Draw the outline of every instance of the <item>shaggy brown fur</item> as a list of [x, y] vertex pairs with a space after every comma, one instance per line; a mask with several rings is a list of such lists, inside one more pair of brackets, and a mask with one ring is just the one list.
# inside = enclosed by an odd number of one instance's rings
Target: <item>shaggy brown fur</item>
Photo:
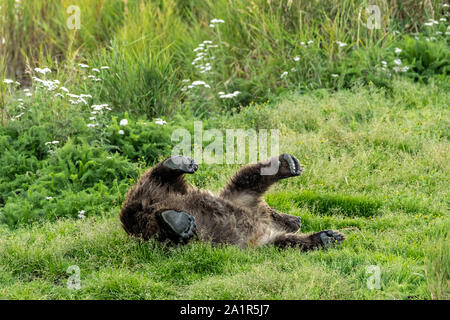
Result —
[[300, 226], [300, 218], [279, 212], [267, 205], [262, 196], [270, 186], [281, 179], [300, 175], [302, 169], [297, 159], [291, 155], [283, 154], [273, 159], [278, 165], [278, 171], [272, 175], [261, 175], [261, 169], [270, 165], [269, 161], [248, 165], [239, 170], [224, 189], [217, 195], [187, 185], [183, 177], [184, 173], [194, 173], [198, 167], [192, 159], [180, 156], [171, 157], [160, 163], [143, 175], [137, 184], [130, 189], [120, 215], [123, 227], [128, 234], [148, 240], [153, 237], [161, 241], [169, 241], [173, 243], [185, 243], [196, 236], [200, 240], [237, 245], [241, 247], [273, 244], [279, 247], [297, 247], [303, 251], [324, 247], [343, 240], [344, 236], [337, 231], [328, 230], [306, 235], [297, 233]]

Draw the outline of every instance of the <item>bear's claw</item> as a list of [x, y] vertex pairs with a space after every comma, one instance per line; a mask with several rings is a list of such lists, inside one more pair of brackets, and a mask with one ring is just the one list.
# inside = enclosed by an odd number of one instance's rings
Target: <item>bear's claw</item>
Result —
[[293, 176], [297, 176], [301, 174], [302, 170], [302, 168], [298, 160], [295, 156], [288, 154], [283, 154], [283, 159], [288, 162], [290, 171]]
[[195, 219], [193, 216], [183, 211], [168, 210], [161, 213], [163, 220], [171, 229], [181, 240], [188, 240], [194, 236], [196, 228]]
[[320, 234], [320, 238], [322, 242], [323, 247], [327, 248], [331, 246], [336, 243], [339, 244], [345, 239], [344, 235], [337, 231], [331, 230], [325, 230], [327, 231], [322, 231]]
[[279, 163], [281, 166], [280, 171], [281, 169], [280, 173], [283, 178], [292, 177], [301, 175], [303, 169], [300, 164], [298, 160], [295, 156], [288, 154], [281, 154], [279, 157]]

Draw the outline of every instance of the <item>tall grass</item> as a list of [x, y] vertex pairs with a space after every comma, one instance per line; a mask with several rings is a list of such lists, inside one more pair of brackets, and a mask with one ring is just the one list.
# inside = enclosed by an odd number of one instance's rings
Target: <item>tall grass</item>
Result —
[[[427, 18], [439, 19], [446, 11], [439, 1], [383, 1], [378, 4], [382, 12], [381, 29], [368, 29], [363, 24], [367, 18], [366, 8], [369, 3], [363, 0], [327, 1], [256, 0], [248, 2], [223, 0], [212, 1], [172, 0], [155, 1], [145, 0], [96, 0], [26, 1], [3, 0], [0, 11], [1, 33], [6, 42], [0, 49], [6, 60], [7, 75], [27, 85], [35, 67], [44, 65], [60, 70], [66, 66], [65, 76], [81, 86], [84, 80], [68, 76], [76, 63], [81, 62], [98, 65], [110, 65], [113, 71], [103, 82], [101, 95], [120, 108], [152, 116], [169, 115], [186, 106], [199, 115], [222, 109], [266, 100], [272, 92], [279, 93], [287, 88], [303, 90], [323, 87], [337, 89], [370, 82], [387, 87], [386, 74], [374, 71], [398, 37], [395, 32], [420, 32]], [[213, 54], [215, 58], [211, 60], [212, 70], [211, 74], [202, 74], [191, 64], [196, 55], [192, 50], [205, 39], [218, 45]], [[65, 25], [69, 15], [65, 10], [72, 4], [79, 6], [81, 13], [81, 30], [71, 30]], [[207, 81], [212, 90], [182, 91], [183, 79]], [[220, 91], [225, 92], [241, 91], [239, 95], [231, 100], [217, 98]], [[431, 58], [448, 66], [448, 52]], [[224, 19], [225, 23], [209, 28], [212, 18]], [[441, 24], [432, 30], [445, 30], [445, 25]], [[336, 41], [345, 42], [347, 47], [339, 47]], [[280, 77], [287, 70], [288, 76]], [[292, 60], [298, 55], [299, 61]]]

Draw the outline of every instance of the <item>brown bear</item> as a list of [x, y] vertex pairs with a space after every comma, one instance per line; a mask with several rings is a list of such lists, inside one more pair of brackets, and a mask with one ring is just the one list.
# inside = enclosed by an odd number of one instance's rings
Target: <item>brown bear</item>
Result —
[[[217, 196], [208, 191], [198, 189], [187, 184], [183, 174], [192, 174], [199, 168], [192, 158], [181, 156], [173, 156], [161, 162], [142, 176], [138, 183], [129, 190], [120, 217], [123, 227], [128, 234], [147, 240], [151, 238], [170, 243], [185, 243], [194, 238], [215, 243], [230, 244], [244, 247], [271, 244], [281, 248], [294, 247], [304, 251], [325, 247], [344, 240], [344, 236], [337, 231], [327, 230], [309, 234], [295, 233], [299, 230], [301, 222], [299, 217], [278, 212], [265, 202], [263, 196], [270, 186], [281, 179], [298, 176], [303, 172], [298, 160], [293, 155], [283, 154], [267, 161], [245, 166], [234, 175], [228, 184]], [[262, 170], [274, 163], [278, 166], [271, 175], [262, 174]]]

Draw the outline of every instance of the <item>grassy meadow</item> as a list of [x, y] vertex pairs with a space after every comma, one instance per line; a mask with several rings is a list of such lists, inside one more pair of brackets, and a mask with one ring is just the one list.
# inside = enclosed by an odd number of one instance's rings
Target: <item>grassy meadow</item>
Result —
[[[248, 1], [138, 0], [0, 1], [0, 298], [11, 299], [450, 299], [449, 143], [449, 6], [443, 1], [380, 1], [380, 29], [369, 29], [364, 24], [370, 15], [367, 1], [262, 0]], [[281, 251], [271, 247], [245, 249], [194, 242], [182, 247], [166, 247], [156, 242], [143, 242], [126, 236], [117, 218], [127, 191], [145, 170], [170, 154], [177, 143], [170, 138], [175, 129], [194, 130], [194, 121], [202, 121], [203, 129], [280, 129], [280, 152], [294, 154], [304, 166], [304, 175], [277, 183], [266, 196], [266, 201], [277, 210], [302, 217], [302, 233], [336, 228], [348, 237], [339, 247], [302, 254], [293, 249]], [[201, 163], [197, 172], [186, 178], [195, 186], [218, 191], [241, 165]], [[71, 265], [80, 271], [81, 288], [67, 286], [72, 278]], [[69, 6], [78, 6], [80, 28], [70, 29], [67, 19], [76, 20]], [[375, 269], [379, 271], [379, 286], [371, 287]]]

